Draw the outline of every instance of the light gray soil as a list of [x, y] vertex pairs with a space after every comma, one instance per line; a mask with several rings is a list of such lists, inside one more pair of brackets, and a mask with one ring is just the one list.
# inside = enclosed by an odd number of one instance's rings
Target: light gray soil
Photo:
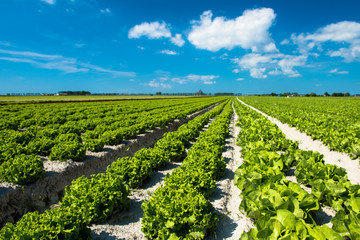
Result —
[[254, 227], [253, 223], [244, 213], [240, 212], [239, 207], [241, 201], [240, 194], [241, 192], [234, 183], [234, 173], [239, 166], [243, 163], [240, 153], [241, 148], [236, 143], [236, 139], [240, 131], [240, 127], [236, 126], [236, 124], [238, 117], [234, 112], [229, 128], [229, 135], [226, 140], [225, 149], [223, 156], [227, 164], [225, 176], [216, 183], [216, 188], [213, 194], [210, 198], [212, 204], [220, 215], [220, 219], [216, 233], [209, 236], [206, 238], [212, 240], [219, 239], [238, 240], [243, 232], [249, 230]]
[[23, 186], [4, 182], [0, 182], [0, 229], [7, 222], [14, 222], [27, 212], [36, 210], [42, 211], [57, 203], [62, 197], [66, 185], [70, 185], [73, 180], [83, 175], [87, 176], [105, 171], [108, 165], [120, 157], [131, 156], [137, 151], [143, 148], [150, 147], [154, 145], [156, 141], [160, 139], [164, 133], [177, 130], [178, 127], [199, 115], [214, 108], [218, 103], [209, 107], [189, 115], [184, 119], [176, 120], [164, 127], [148, 131], [144, 134], [140, 134], [134, 139], [124, 141], [120, 144], [115, 146], [106, 146], [102, 152], [95, 153], [87, 151], [85, 160], [80, 162], [76, 162], [69, 160], [67, 162], [53, 161], [49, 161], [47, 157], [41, 157], [44, 163], [44, 168], [46, 171], [46, 176], [38, 180], [34, 183]]

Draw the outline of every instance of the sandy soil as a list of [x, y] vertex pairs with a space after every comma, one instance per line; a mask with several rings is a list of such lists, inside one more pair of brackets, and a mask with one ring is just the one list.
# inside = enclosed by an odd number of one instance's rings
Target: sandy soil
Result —
[[340, 167], [345, 168], [348, 175], [348, 177], [352, 184], [360, 184], [360, 170], [359, 159], [352, 160], [347, 154], [334, 151], [332, 151], [325, 145], [320, 141], [311, 139], [311, 137], [306, 134], [301, 132], [294, 127], [291, 127], [287, 124], [282, 123], [278, 120], [270, 116], [247, 104], [240, 100], [240, 102], [267, 117], [271, 122], [275, 123], [286, 136], [288, 139], [299, 142], [299, 148], [303, 150], [309, 150], [316, 151], [324, 155], [324, 159], [326, 164], [331, 164], [336, 165]]
[[234, 173], [239, 166], [244, 162], [240, 155], [241, 148], [236, 144], [236, 140], [241, 128], [235, 125], [237, 121], [238, 117], [234, 111], [229, 128], [229, 135], [226, 140], [225, 149], [223, 156], [227, 164], [225, 176], [216, 183], [217, 187], [212, 195], [209, 199], [220, 216], [220, 219], [216, 233], [209, 236], [206, 238], [212, 240], [219, 239], [238, 240], [243, 232], [244, 231], [248, 231], [254, 226], [252, 221], [238, 209], [241, 202], [240, 194], [241, 192], [233, 182], [234, 177]]

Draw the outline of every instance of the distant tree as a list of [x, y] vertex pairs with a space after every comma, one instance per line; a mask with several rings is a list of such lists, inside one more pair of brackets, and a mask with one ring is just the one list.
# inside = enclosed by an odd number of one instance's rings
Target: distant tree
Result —
[[162, 92], [156, 92], [156, 95], [162, 95]]
[[294, 96], [298, 96], [300, 95], [296, 92], [295, 92], [290, 95]]
[[350, 95], [350, 93], [346, 92], [345, 95], [347, 97], [351, 96]]
[[332, 96], [337, 97], [342, 97], [346, 95], [343, 93], [334, 93], [336, 92], [332, 93]]
[[312, 92], [310, 93], [310, 97], [316, 97], [318, 95], [316, 93]]
[[331, 95], [327, 92], [325, 92], [324, 95], [325, 96], [327, 97]]
[[310, 97], [310, 94], [306, 93], [308, 94], [305, 94], [305, 97]]

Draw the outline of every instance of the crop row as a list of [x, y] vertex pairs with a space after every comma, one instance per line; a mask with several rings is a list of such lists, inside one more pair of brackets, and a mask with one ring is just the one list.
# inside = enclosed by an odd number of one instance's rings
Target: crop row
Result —
[[306, 133], [314, 139], [319, 139], [327, 145], [330, 149], [346, 153], [353, 159], [360, 157], [360, 102], [358, 98], [346, 99], [320, 98], [284, 98], [264, 97], [258, 98], [250, 97], [246, 97], [241, 99], [249, 104], [289, 125], [295, 127], [301, 131]]
[[120, 158], [108, 167], [105, 173], [100, 173], [87, 178], [83, 176], [73, 181], [72, 186], [66, 187], [64, 196], [62, 200], [59, 204], [59, 208], [54, 208], [46, 211], [42, 214], [35, 212], [29, 213], [25, 215], [15, 224], [8, 223], [0, 232], [0, 239], [85, 239], [90, 238], [90, 233], [89, 224], [101, 222], [110, 216], [114, 209], [122, 209], [129, 206], [129, 186], [135, 187], [140, 186], [146, 178], [150, 177], [153, 170], [161, 167], [171, 160], [178, 160], [184, 157], [186, 144], [195, 139], [198, 134], [200, 129], [206, 124], [211, 117], [215, 116], [221, 112], [225, 104], [224, 102], [211, 111], [197, 117], [180, 127], [177, 131], [164, 134], [163, 138], [158, 141], [153, 148], [143, 149], [139, 151], [132, 157]]
[[231, 105], [231, 101], [229, 101], [220, 115], [215, 118], [206, 131], [202, 132], [196, 142], [189, 150], [187, 156], [180, 167], [174, 170], [172, 174], [165, 177], [165, 185], [158, 188], [147, 202], [143, 202], [142, 207], [144, 214], [142, 222], [142, 229], [147, 239], [202, 239], [208, 234], [216, 230], [217, 227], [218, 217], [213, 207], [207, 198], [214, 192], [216, 180], [224, 175], [226, 163], [221, 155], [224, 149], [225, 139], [228, 134], [228, 127], [233, 111]]
[[65, 161], [69, 159], [76, 161], [80, 161], [84, 159], [86, 155], [86, 149], [93, 151], [102, 151], [105, 145], [114, 145], [121, 142], [124, 139], [132, 138], [139, 134], [156, 127], [160, 127], [178, 118], [183, 118], [187, 115], [221, 100], [217, 98], [188, 103], [184, 100], [183, 104], [169, 107], [157, 108], [148, 112], [147, 111], [130, 114], [121, 114], [117, 117], [109, 116], [95, 120], [89, 119], [85, 121], [69, 121], [62, 125], [56, 124], [51, 124], [44, 127], [36, 126], [29, 126], [26, 131], [10, 130], [0, 130], [0, 180], [21, 184], [27, 184], [35, 181], [45, 175], [44, 167], [39, 155], [48, 156], [50, 160], [56, 160]]
[[[285, 163], [290, 167], [296, 167], [295, 175], [298, 183], [311, 187], [311, 193], [320, 203], [329, 206], [338, 212], [332, 220], [333, 225], [332, 229], [338, 233], [343, 237], [347, 237], [351, 239], [360, 239], [360, 185], [351, 184], [344, 169], [334, 165], [324, 163], [323, 157], [324, 156], [316, 152], [308, 151], [303, 151], [294, 147], [281, 150], [285, 151], [284, 158]], [[247, 111], [252, 112], [257, 119], [261, 118], [265, 121], [266, 118], [260, 114], [250, 110]], [[273, 138], [277, 141], [284, 141], [285, 138], [280, 136], [277, 138]], [[274, 125], [278, 132], [280, 130]]]
[[[236, 102], [235, 107], [236, 111], [239, 116], [238, 124], [241, 128], [237, 141], [242, 148], [242, 155], [244, 162], [235, 172], [235, 183], [242, 192], [241, 195], [242, 201], [240, 205], [240, 209], [246, 212], [247, 216], [253, 219], [256, 227], [248, 232], [243, 233], [240, 239], [342, 239], [340, 234], [336, 232], [336, 228], [332, 229], [325, 225], [321, 226], [317, 225], [313, 217], [316, 211], [320, 210], [320, 203], [325, 203], [316, 193], [308, 194], [298, 183], [290, 182], [286, 179], [286, 173], [292, 168], [296, 168], [295, 174], [300, 175], [306, 170], [301, 168], [302, 163], [307, 162], [310, 164], [315, 161], [323, 164], [321, 155], [310, 151], [303, 151], [298, 149], [297, 143], [286, 139], [284, 134], [273, 124], [260, 114]], [[336, 170], [341, 171], [338, 167], [333, 166], [323, 165]], [[328, 196], [328, 192], [325, 192], [323, 196]]]

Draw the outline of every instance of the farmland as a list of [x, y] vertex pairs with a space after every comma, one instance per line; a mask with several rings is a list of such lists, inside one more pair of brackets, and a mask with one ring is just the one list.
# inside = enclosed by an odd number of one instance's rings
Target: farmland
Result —
[[[266, 117], [244, 105], [242, 101], [324, 142], [333, 150], [341, 152], [358, 163], [359, 126], [359, 100], [351, 98], [346, 99], [324, 98], [300, 98], [296, 99], [247, 97], [235, 98], [214, 97], [210, 98], [186, 98], [180, 99], [34, 104], [1, 106], [1, 161], [0, 172], [2, 197], [1, 201], [9, 206], [2, 206], [2, 212], [11, 209], [10, 202], [5, 203], [4, 198], [23, 192], [32, 194], [37, 185], [44, 186], [52, 180], [52, 189], [63, 175], [69, 179], [54, 193], [59, 197], [53, 199], [54, 192], [46, 196], [39, 194], [36, 198], [45, 198], [43, 206], [34, 206], [37, 200], [29, 198], [21, 211], [4, 219], [7, 224], [0, 231], [0, 239], [44, 238], [75, 239], [93, 238], [98, 239], [116, 238], [133, 239], [217, 239], [217, 236], [226, 239], [279, 239], [284, 237], [310, 239], [358, 239], [360, 227], [359, 222], [360, 187], [347, 173], [348, 169], [325, 162], [327, 157], [318, 152], [303, 149], [301, 143], [292, 140]], [[135, 215], [136, 219], [124, 224], [123, 219]], [[63, 170], [55, 172], [55, 166], [62, 166]], [[34, 210], [29, 209], [29, 201], [33, 201]], [[332, 215], [324, 220], [323, 215], [329, 215], [328, 208]], [[353, 169], [360, 176], [360, 168]], [[66, 175], [71, 170], [79, 173]], [[230, 201], [239, 203], [232, 207]], [[230, 213], [240, 210], [236, 216]], [[156, 178], [162, 171], [164, 176]], [[222, 199], [219, 205], [217, 199]]]

